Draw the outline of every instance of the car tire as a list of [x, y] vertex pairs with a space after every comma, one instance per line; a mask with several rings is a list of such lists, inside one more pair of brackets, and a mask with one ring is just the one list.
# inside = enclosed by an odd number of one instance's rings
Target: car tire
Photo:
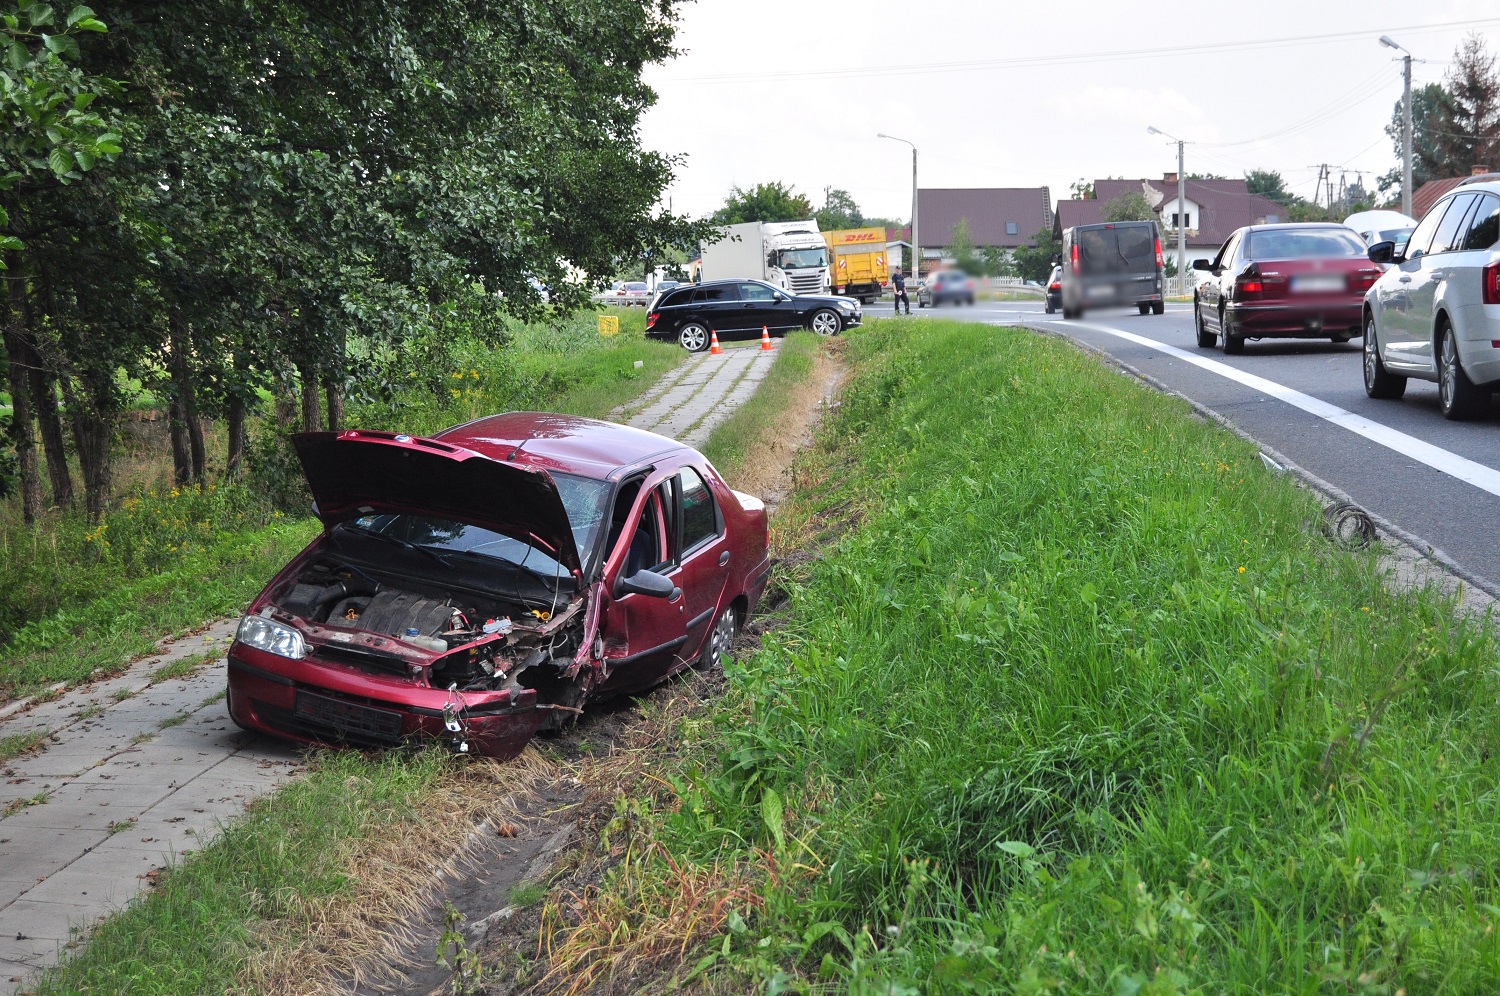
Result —
[[1373, 316], [1367, 318], [1363, 344], [1363, 379], [1367, 396], [1373, 399], [1395, 400], [1403, 397], [1407, 384], [1407, 378], [1389, 373], [1380, 358], [1378, 341]]
[[721, 664], [732, 648], [738, 629], [738, 617], [734, 607], [726, 607], [719, 615], [706, 639], [694, 666], [698, 669], [705, 670]]
[[710, 340], [710, 331], [700, 324], [695, 322], [690, 322], [681, 327], [677, 335], [679, 345], [691, 352], [701, 352], [708, 348]]
[[1054, 313], [1055, 309], [1049, 301], [1048, 303], [1044, 303], [1044, 313], [1049, 315]]
[[1456, 338], [1451, 327], [1444, 324], [1439, 330], [1438, 361], [1440, 407], [1445, 418], [1452, 420], [1464, 420], [1479, 415], [1489, 395], [1475, 386], [1464, 371], [1457, 353]]
[[926, 308], [928, 304], [926, 304], [919, 295], [918, 304], [919, 309]]
[[1165, 301], [1156, 301], [1151, 303], [1151, 313], [1154, 315], [1164, 315], [1165, 306]]
[[1240, 355], [1244, 353], [1245, 340], [1241, 337], [1232, 334], [1232, 326], [1222, 310], [1220, 311], [1221, 343], [1222, 352], [1227, 355]]
[[820, 309], [812, 314], [808, 321], [808, 327], [814, 332], [824, 337], [836, 335], [842, 330], [842, 322], [837, 313], [831, 309]]
[[1149, 302], [1138, 302], [1137, 305], [1139, 315], [1144, 316], [1150, 312], [1151, 306]]
[[971, 307], [975, 305], [976, 300], [973, 296], [969, 296], [966, 300], [966, 305]]
[[1197, 344], [1199, 348], [1209, 349], [1215, 347], [1217, 340], [1217, 335], [1207, 330], [1203, 320], [1201, 311], [1195, 299], [1194, 306], [1194, 320]]

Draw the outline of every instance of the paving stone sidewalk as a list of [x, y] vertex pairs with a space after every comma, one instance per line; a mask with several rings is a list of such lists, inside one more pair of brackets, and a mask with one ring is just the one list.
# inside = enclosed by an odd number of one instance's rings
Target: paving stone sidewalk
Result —
[[[0, 738], [44, 732], [43, 748], [0, 764], [0, 926], [0, 993], [12, 993], [36, 970], [53, 964], [101, 918], [123, 907], [151, 883], [153, 871], [206, 844], [255, 796], [268, 791], [300, 772], [299, 750], [290, 743], [243, 733], [230, 721], [223, 701], [225, 652], [238, 620], [223, 620], [131, 665], [122, 675], [74, 689], [51, 701], [20, 708], [21, 702], [0, 709]], [[715, 427], [756, 390], [776, 353], [749, 345], [695, 355], [611, 417], [700, 446]], [[184, 677], [155, 680], [156, 672], [174, 662], [202, 654], [212, 657]]]

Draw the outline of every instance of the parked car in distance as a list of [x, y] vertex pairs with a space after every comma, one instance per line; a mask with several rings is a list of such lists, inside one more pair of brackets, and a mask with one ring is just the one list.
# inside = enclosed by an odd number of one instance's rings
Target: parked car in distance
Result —
[[251, 603], [228, 653], [228, 710], [240, 727], [306, 742], [377, 749], [426, 738], [445, 742], [458, 752], [513, 757], [538, 730], [563, 725], [593, 701], [650, 687], [687, 666], [716, 664], [754, 609], [769, 574], [766, 511], [759, 499], [732, 490], [701, 454], [671, 439], [637, 429], [565, 415], [519, 412], [478, 419], [427, 438], [361, 430], [300, 434], [293, 441], [325, 528]]
[[1233, 232], [1213, 260], [1195, 260], [1194, 269], [1210, 274], [1195, 287], [1193, 307], [1197, 345], [1209, 349], [1218, 341], [1226, 354], [1242, 353], [1246, 339], [1277, 338], [1326, 338], [1339, 344], [1361, 334], [1361, 307], [1364, 294], [1382, 273], [1372, 264], [1359, 237], [1345, 226], [1329, 223], [1251, 225]]
[[919, 307], [936, 307], [945, 302], [973, 305], [975, 303], [974, 282], [965, 272], [954, 269], [936, 271], [928, 275], [917, 288], [917, 302]]
[[646, 334], [654, 338], [673, 339], [691, 352], [709, 348], [711, 332], [723, 340], [759, 338], [764, 328], [773, 336], [783, 336], [792, 329], [807, 328], [823, 336], [833, 335], [862, 322], [861, 304], [851, 298], [815, 295], [795, 295], [763, 281], [728, 279], [678, 287], [659, 299], [647, 315]]
[[1344, 219], [1343, 224], [1356, 232], [1368, 247], [1380, 241], [1394, 241], [1399, 248], [1404, 246], [1407, 238], [1416, 226], [1416, 220], [1398, 211], [1388, 210], [1373, 210], [1355, 213]]
[[1500, 183], [1500, 179], [1462, 184], [1436, 202], [1417, 225], [1403, 248], [1388, 240], [1369, 247], [1369, 259], [1389, 266], [1363, 298], [1364, 343], [1363, 374], [1366, 394], [1373, 398], [1400, 399], [1410, 378], [1438, 382], [1441, 412], [1451, 420], [1479, 415], [1488, 405], [1490, 393], [1500, 388]]
[[1062, 266], [1058, 265], [1053, 268], [1045, 285], [1044, 296], [1044, 305], [1045, 313], [1052, 314], [1061, 309], [1061, 294]]
[[652, 292], [645, 281], [629, 281], [624, 283], [621, 294], [621, 304], [625, 306], [639, 306], [644, 307], [649, 304], [653, 296]]
[[1124, 221], [1074, 226], [1063, 231], [1062, 252], [1061, 309], [1065, 319], [1080, 318], [1087, 309], [1105, 306], [1136, 306], [1141, 315], [1164, 313], [1164, 264], [1158, 230], [1155, 221]]

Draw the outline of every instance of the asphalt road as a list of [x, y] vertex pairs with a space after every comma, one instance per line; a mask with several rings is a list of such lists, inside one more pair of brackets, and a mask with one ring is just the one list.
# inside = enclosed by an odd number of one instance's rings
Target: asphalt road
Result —
[[[1326, 341], [1268, 340], [1247, 343], [1244, 355], [1232, 357], [1196, 347], [1189, 304], [1169, 304], [1163, 316], [1139, 316], [1134, 309], [1102, 309], [1074, 322], [1043, 314], [1040, 302], [981, 302], [972, 307], [913, 309], [913, 316], [960, 318], [995, 324], [1029, 324], [1056, 331], [1103, 350], [1228, 419], [1239, 428], [1350, 495], [1354, 501], [1441, 550], [1471, 572], [1500, 587], [1500, 548], [1483, 524], [1500, 516], [1500, 405], [1493, 405], [1485, 417], [1469, 422], [1448, 422], [1439, 411], [1436, 384], [1411, 380], [1404, 401], [1374, 401], [1364, 395], [1361, 372], [1361, 340], [1339, 345]], [[888, 303], [865, 308], [872, 318], [891, 314]], [[1249, 375], [1250, 384], [1230, 379]]]

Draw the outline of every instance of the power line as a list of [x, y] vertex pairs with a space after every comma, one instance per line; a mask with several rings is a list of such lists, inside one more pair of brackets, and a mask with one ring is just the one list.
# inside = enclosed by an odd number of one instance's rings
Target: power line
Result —
[[[1379, 29], [1367, 28], [1362, 30], [1278, 38], [1217, 43], [1186, 47], [1174, 46], [1157, 48], [1036, 56], [1021, 56], [1003, 59], [832, 69], [774, 71], [756, 73], [714, 74], [664, 78], [673, 83], [711, 83], [761, 82], [792, 79], [827, 79], [896, 76], [959, 72], [1144, 59], [1157, 57], [1208, 54], [1320, 43], [1330, 41], [1371, 37]], [[1390, 34], [1414, 34], [1500, 23], [1500, 18], [1478, 18], [1432, 24], [1399, 26], [1385, 29]]]

